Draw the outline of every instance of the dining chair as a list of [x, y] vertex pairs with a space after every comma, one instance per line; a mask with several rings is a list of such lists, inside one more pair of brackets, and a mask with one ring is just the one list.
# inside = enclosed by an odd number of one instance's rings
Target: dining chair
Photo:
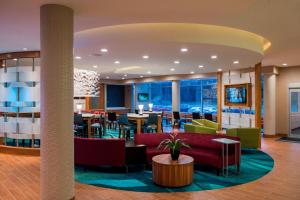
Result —
[[115, 112], [108, 112], [108, 122], [107, 120], [110, 129], [112, 129], [112, 128], [116, 130], [118, 121], [117, 122], [117, 117]]
[[119, 129], [119, 138], [124, 137], [125, 135], [125, 139], [128, 140], [130, 139], [130, 131], [135, 129], [136, 128], [135, 125], [129, 122], [127, 114], [120, 114], [118, 121]]
[[151, 131], [152, 132], [156, 131], [157, 133], [158, 131], [158, 114], [152, 113], [150, 113], [148, 118], [144, 125], [144, 132], [148, 132], [147, 133]]
[[74, 116], [74, 131], [76, 131], [76, 135], [80, 137], [87, 137], [87, 124], [85, 124], [83, 119], [82, 114], [75, 113]]
[[204, 113], [204, 118], [208, 120], [213, 121], [213, 118], [211, 113]]
[[173, 120], [174, 118], [173, 129], [177, 124], [179, 129], [181, 127], [181, 123], [180, 112], [176, 111], [173, 111]]
[[200, 113], [198, 112], [193, 112], [192, 115], [192, 119], [201, 119]]

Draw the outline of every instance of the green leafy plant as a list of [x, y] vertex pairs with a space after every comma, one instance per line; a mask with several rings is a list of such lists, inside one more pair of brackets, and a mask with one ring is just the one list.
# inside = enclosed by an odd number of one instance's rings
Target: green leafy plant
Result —
[[177, 151], [178, 155], [182, 146], [183, 147], [190, 148], [190, 146], [184, 142], [184, 140], [177, 138], [178, 133], [176, 132], [169, 134], [170, 138], [165, 139], [161, 141], [157, 148], [160, 149], [164, 148], [162, 149], [164, 150], [169, 149], [171, 154], [176, 154]]

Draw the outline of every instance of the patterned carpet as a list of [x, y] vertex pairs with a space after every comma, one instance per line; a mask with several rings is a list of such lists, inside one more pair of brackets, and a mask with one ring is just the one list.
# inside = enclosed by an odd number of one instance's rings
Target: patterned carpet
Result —
[[256, 180], [266, 175], [273, 169], [274, 161], [269, 155], [261, 151], [251, 150], [243, 151], [242, 155], [241, 170], [240, 174], [236, 174], [234, 167], [230, 168], [229, 177], [217, 176], [215, 170], [208, 168], [203, 168], [199, 166], [195, 166], [194, 179], [192, 184], [186, 187], [172, 188], [161, 187], [152, 183], [152, 173], [151, 169], [143, 170], [130, 169], [126, 174], [124, 169], [110, 169], [106, 168], [96, 169], [85, 169], [78, 167], [75, 168], [75, 177], [76, 181], [86, 184], [102, 187], [124, 190], [142, 192], [173, 192], [196, 191], [219, 189], [246, 183]]

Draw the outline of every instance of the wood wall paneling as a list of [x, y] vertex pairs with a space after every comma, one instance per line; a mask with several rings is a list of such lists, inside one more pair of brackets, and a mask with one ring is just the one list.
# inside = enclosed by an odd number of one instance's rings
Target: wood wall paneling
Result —
[[100, 83], [99, 88], [100, 92], [99, 90], [99, 109], [101, 109], [105, 110], [105, 85], [104, 83]]
[[[261, 73], [262, 67], [261, 63], [259, 63], [255, 65], [255, 127], [257, 128], [261, 128], [261, 112], [262, 94], [261, 76]], [[259, 146], [261, 146], [261, 136], [259, 139]]]

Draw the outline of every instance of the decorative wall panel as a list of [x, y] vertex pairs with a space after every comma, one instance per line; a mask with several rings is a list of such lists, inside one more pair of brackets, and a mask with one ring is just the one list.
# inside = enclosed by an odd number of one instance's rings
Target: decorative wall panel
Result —
[[224, 72], [222, 77], [223, 81], [222, 86], [222, 94], [224, 95], [224, 85], [233, 84], [251, 83], [252, 85], [252, 106], [250, 107], [237, 107], [233, 106], [229, 107], [224, 105], [224, 97], [223, 98], [223, 102], [222, 123], [222, 127], [225, 128], [232, 128], [251, 127], [255, 127], [255, 88], [255, 74], [253, 70], [253, 72], [249, 72], [241, 73], [238, 71], [234, 71], [236, 72]]
[[99, 74], [96, 72], [88, 70], [84, 70], [75, 68], [74, 71], [74, 96], [77, 97], [97, 96], [99, 96], [99, 88], [100, 74]]

